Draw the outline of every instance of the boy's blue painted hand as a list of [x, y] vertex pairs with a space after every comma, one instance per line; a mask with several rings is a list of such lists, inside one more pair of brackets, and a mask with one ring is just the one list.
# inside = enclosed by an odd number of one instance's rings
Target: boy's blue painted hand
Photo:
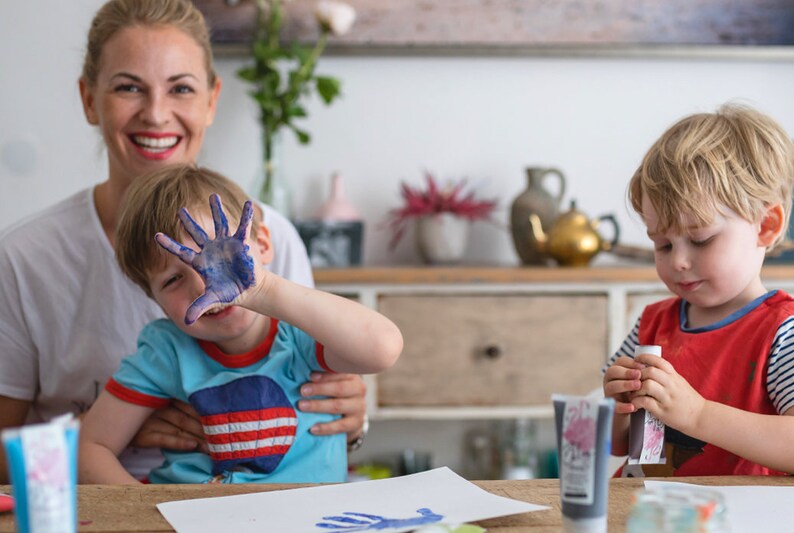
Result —
[[186, 313], [185, 323], [189, 325], [193, 323], [206, 312], [220, 305], [233, 303], [243, 292], [255, 284], [254, 260], [245, 241], [253, 216], [253, 207], [249, 200], [244, 205], [239, 225], [234, 235], [229, 236], [228, 222], [223, 211], [220, 198], [216, 193], [209, 197], [215, 229], [215, 238], [211, 239], [191, 216], [185, 208], [180, 209], [179, 217], [183, 227], [201, 249], [198, 253], [174, 240], [165, 234], [159, 233], [154, 237], [159, 245], [198, 272], [205, 281], [205, 292], [191, 304]]

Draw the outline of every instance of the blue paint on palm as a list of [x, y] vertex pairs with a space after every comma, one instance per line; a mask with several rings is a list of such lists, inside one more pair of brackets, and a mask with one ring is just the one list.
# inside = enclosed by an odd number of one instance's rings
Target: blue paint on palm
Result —
[[157, 234], [156, 241], [167, 251], [175, 255], [199, 273], [205, 282], [205, 293], [195, 300], [188, 309], [185, 318], [185, 324], [191, 324], [213, 306], [231, 303], [247, 289], [255, 285], [254, 263], [249, 247], [245, 242], [253, 216], [253, 209], [250, 200], [244, 204], [240, 222], [234, 235], [229, 236], [228, 222], [223, 211], [220, 198], [216, 193], [209, 197], [215, 229], [215, 239], [209, 239], [208, 235], [183, 207], [179, 213], [180, 221], [187, 232], [200, 248], [198, 253], [186, 247], [163, 234]]
[[421, 516], [406, 518], [389, 518], [377, 515], [351, 512], [343, 512], [342, 515], [323, 517], [324, 522], [317, 523], [316, 527], [332, 531], [353, 532], [382, 530], [396, 528], [419, 526], [439, 522], [445, 517], [435, 513], [427, 508], [421, 508], [416, 511]]

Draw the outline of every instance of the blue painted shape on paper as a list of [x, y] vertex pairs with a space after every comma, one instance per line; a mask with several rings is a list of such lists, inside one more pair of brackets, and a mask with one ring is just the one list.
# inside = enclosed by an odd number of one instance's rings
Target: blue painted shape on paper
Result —
[[316, 523], [317, 527], [331, 531], [355, 532], [364, 531], [371, 531], [424, 525], [439, 522], [445, 517], [435, 513], [428, 508], [422, 508], [415, 511], [421, 516], [405, 518], [389, 518], [377, 515], [351, 512], [344, 512], [338, 516], [329, 516], [323, 517], [324, 522]]

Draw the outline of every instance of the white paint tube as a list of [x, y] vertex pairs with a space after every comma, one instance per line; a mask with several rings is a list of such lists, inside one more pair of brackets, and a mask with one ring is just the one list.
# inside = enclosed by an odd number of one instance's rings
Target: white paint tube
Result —
[[74, 533], [77, 529], [77, 454], [79, 422], [70, 414], [54, 419], [49, 423], [31, 425], [3, 430], [1, 436], [5, 449], [15, 503], [14, 509], [17, 529], [20, 533]]
[[611, 446], [611, 430], [614, 411], [614, 400], [609, 398], [598, 398], [556, 395], [552, 399], [554, 406], [559, 465], [560, 493], [564, 531], [572, 533], [606, 533], [609, 470], [608, 463]]
[[[664, 448], [665, 441], [664, 437], [665, 427], [661, 421], [645, 409], [641, 409], [631, 414], [629, 433], [629, 450], [628, 465], [623, 471], [623, 477], [643, 477], [641, 466], [632, 467], [632, 465], [655, 464], [666, 464], [666, 458]], [[656, 345], [635, 346], [635, 358], [641, 354], [651, 354], [661, 357], [663, 347]]]

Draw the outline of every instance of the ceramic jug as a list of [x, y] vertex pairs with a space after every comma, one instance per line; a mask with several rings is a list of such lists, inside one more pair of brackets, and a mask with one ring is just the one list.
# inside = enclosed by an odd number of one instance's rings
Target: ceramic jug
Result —
[[[558, 216], [560, 203], [565, 191], [566, 182], [563, 173], [555, 168], [528, 167], [526, 171], [528, 183], [527, 188], [514, 199], [511, 208], [511, 230], [515, 247], [522, 263], [528, 265], [546, 265], [549, 256], [539, 249], [529, 219], [531, 215], [536, 214], [544, 228], [550, 228]], [[556, 178], [558, 182], [556, 194], [549, 191], [544, 185], [551, 178]]]
[[[584, 213], [576, 209], [575, 201], [572, 201], [569, 210], [559, 216], [555, 222], [549, 229], [544, 231], [542, 224], [538, 216], [534, 214], [529, 216], [536, 243], [541, 251], [548, 253], [560, 266], [585, 267], [601, 251], [610, 249], [619, 241], [619, 227], [615, 216], [611, 214], [601, 216], [593, 220], [588, 219]], [[600, 224], [605, 221], [610, 222], [614, 231], [612, 240], [608, 241], [604, 239], [598, 231]]]

